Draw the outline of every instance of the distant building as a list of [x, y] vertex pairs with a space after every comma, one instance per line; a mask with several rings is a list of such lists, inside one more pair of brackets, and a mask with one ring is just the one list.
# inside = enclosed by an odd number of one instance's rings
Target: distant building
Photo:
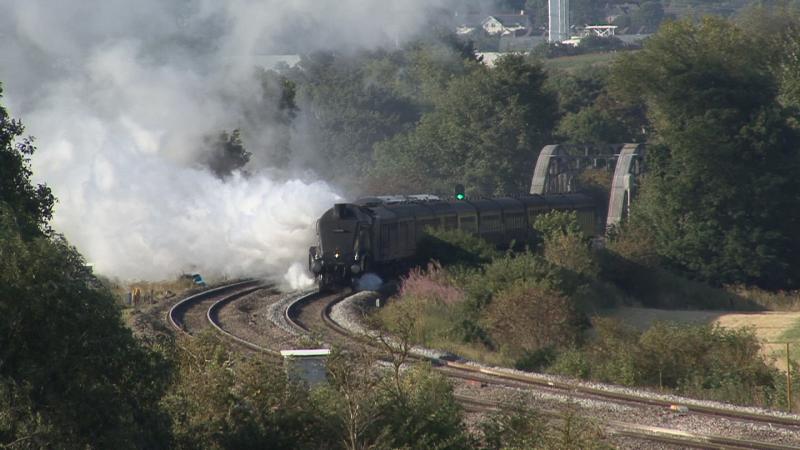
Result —
[[554, 43], [566, 41], [570, 38], [569, 9], [569, 0], [548, 0], [548, 42]]
[[529, 34], [532, 28], [529, 16], [523, 10], [516, 14], [493, 14], [489, 15], [469, 14], [465, 15], [460, 18], [456, 15], [456, 33], [461, 35], [470, 34], [480, 29], [482, 29], [486, 34], [494, 36], [524, 36]]

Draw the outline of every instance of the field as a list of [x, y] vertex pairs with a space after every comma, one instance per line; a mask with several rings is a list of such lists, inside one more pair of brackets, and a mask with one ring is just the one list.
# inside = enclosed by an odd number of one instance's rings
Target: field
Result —
[[570, 72], [576, 72], [589, 67], [598, 66], [605, 66], [611, 64], [616, 57], [622, 53], [618, 52], [605, 52], [603, 53], [592, 53], [574, 56], [567, 56], [543, 60], [544, 66], [548, 69], [562, 70]]
[[763, 348], [766, 355], [776, 357], [775, 365], [785, 371], [786, 366], [785, 342], [791, 342], [790, 352], [793, 360], [800, 360], [800, 312], [794, 311], [789, 312], [773, 311], [747, 313], [739, 312], [711, 311], [661, 310], [645, 308], [635, 308], [631, 307], [617, 309], [604, 314], [618, 319], [629, 325], [644, 330], [656, 321], [668, 321], [693, 324], [710, 323], [715, 323], [727, 328], [751, 327], [763, 344]]

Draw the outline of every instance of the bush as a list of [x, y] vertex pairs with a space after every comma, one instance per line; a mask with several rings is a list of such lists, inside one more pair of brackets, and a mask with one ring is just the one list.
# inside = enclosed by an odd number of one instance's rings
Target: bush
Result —
[[584, 234], [577, 220], [577, 213], [573, 211], [552, 211], [537, 217], [534, 227], [544, 237], [544, 256], [547, 261], [581, 275], [595, 279], [600, 271], [590, 248], [588, 239]]
[[580, 350], [576, 348], [571, 348], [560, 353], [552, 364], [548, 369], [549, 372], [581, 379], [587, 379], [591, 373], [591, 369], [584, 353]]
[[515, 366], [516, 369], [534, 372], [537, 372], [549, 366], [556, 360], [557, 354], [556, 348], [553, 346], [547, 346], [531, 351], [527, 351], [516, 361]]
[[[335, 429], [314, 406], [304, 389], [287, 383], [285, 374], [280, 368], [254, 357], [239, 358], [227, 349], [214, 333], [204, 333], [192, 339], [180, 340], [173, 350], [173, 360], [177, 366], [175, 379], [163, 402], [171, 416], [176, 448], [244, 449], [251, 448], [320, 448]], [[318, 430], [308, 434], [309, 429]]]
[[498, 253], [494, 246], [488, 242], [472, 234], [462, 230], [443, 230], [427, 229], [424, 237], [418, 247], [420, 249], [419, 256], [423, 262], [434, 260], [446, 266], [451, 265], [460, 265], [474, 267], [490, 262]]
[[402, 297], [409, 297], [432, 300], [447, 305], [452, 305], [463, 302], [465, 297], [463, 292], [454, 286], [446, 279], [446, 275], [442, 269], [441, 265], [435, 262], [428, 264], [427, 272], [418, 267], [413, 268], [406, 277], [402, 278], [399, 294]]
[[606, 442], [606, 437], [599, 426], [591, 420], [581, 417], [577, 412], [577, 408], [573, 405], [559, 416], [556, 421], [550, 421], [546, 419], [539, 413], [523, 404], [516, 404], [503, 411], [489, 415], [480, 425], [486, 450], [513, 449], [600, 449], [614, 448]]
[[750, 330], [730, 330], [708, 325], [684, 325], [668, 323], [657, 323], [644, 332], [639, 332], [611, 319], [594, 319], [596, 335], [582, 350], [571, 350], [560, 354], [549, 370], [554, 373], [626, 385], [652, 386], [698, 397], [745, 404], [776, 405], [780, 403], [780, 394], [777, 390], [783, 376], [761, 356], [759, 342]]
[[488, 415], [480, 425], [486, 450], [516, 449], [535, 448], [545, 439], [547, 431], [547, 420], [524, 404], [518, 404], [505, 410]]
[[645, 265], [626, 259], [612, 250], [599, 251], [600, 277], [612, 283], [628, 295], [647, 307], [666, 308], [758, 310], [763, 309], [757, 302], [709, 285], [703, 282], [688, 279], [659, 267]]
[[[489, 300], [492, 294], [497, 293], [517, 283], [534, 283], [551, 291], [557, 292], [568, 296], [576, 292], [584, 282], [577, 274], [552, 264], [544, 258], [528, 251], [514, 254], [509, 252], [500, 257], [496, 258], [489, 264], [484, 267], [483, 277], [472, 277], [472, 286], [468, 287], [468, 292], [478, 292], [480, 288], [489, 293]], [[471, 280], [466, 280], [469, 286]], [[474, 285], [479, 283], [479, 287]]]
[[501, 292], [488, 307], [485, 318], [491, 336], [496, 343], [512, 355], [520, 356], [526, 353], [539, 351], [548, 347], [567, 347], [576, 344], [580, 333], [579, 316], [572, 303], [567, 297], [532, 283], [519, 282], [512, 287]]

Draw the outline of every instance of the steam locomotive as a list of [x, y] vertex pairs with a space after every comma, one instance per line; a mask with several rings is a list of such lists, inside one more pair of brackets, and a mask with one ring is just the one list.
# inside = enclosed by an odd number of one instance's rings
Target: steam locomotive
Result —
[[509, 245], [512, 241], [523, 242], [531, 241], [535, 234], [533, 226], [536, 216], [553, 210], [576, 211], [579, 223], [587, 235], [595, 235], [595, 206], [591, 198], [582, 194], [554, 194], [472, 200], [443, 201], [435, 196], [427, 195], [372, 197], [359, 199], [353, 203], [340, 203], [324, 213], [317, 223], [318, 245], [309, 248], [309, 270], [314, 274], [321, 290], [336, 285], [345, 285], [361, 274], [380, 266], [408, 260], [414, 257], [427, 228], [448, 230], [459, 229], [476, 235], [500, 247]]

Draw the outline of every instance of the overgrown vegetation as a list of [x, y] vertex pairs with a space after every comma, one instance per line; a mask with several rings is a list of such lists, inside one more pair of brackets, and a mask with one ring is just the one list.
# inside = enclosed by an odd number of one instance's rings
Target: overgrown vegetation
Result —
[[[119, 306], [110, 291], [93, 274], [79, 253], [47, 226], [54, 200], [46, 186], [33, 187], [28, 158], [34, 150], [26, 140], [21, 146], [14, 144], [23, 129], [0, 108], [0, 157], [5, 184], [0, 185], [0, 437], [0, 447], [12, 449], [60, 448], [69, 449], [108, 448], [248, 449], [253, 448], [362, 449], [366, 448], [449, 449], [481, 448], [483, 441], [492, 444], [488, 448], [533, 438], [587, 448], [602, 436], [594, 425], [570, 414], [564, 417], [571, 427], [556, 427], [536, 421], [537, 435], [525, 437], [534, 426], [516, 415], [493, 418], [485, 434], [472, 434], [466, 429], [461, 408], [448, 381], [425, 364], [406, 366], [407, 356], [387, 346], [395, 370], [380, 368], [376, 355], [335, 353], [328, 363], [328, 383], [311, 388], [288, 380], [282, 367], [260, 357], [233, 352], [213, 333], [174, 338], [164, 333], [150, 333], [148, 338], [137, 338], [122, 324]], [[458, 292], [446, 289], [438, 294], [452, 303], [459, 303]], [[512, 435], [499, 434], [507, 425], [514, 428]]]
[[[646, 386], [698, 397], [781, 408], [786, 405], [784, 377], [761, 352], [760, 344], [751, 330], [726, 330], [708, 325], [683, 325], [659, 323], [642, 332], [594, 315], [598, 308], [634, 303], [657, 307], [687, 307], [761, 309], [756, 301], [682, 277], [648, 264], [648, 257], [620, 239], [610, 249], [592, 250], [579, 228], [574, 213], [553, 212], [540, 216], [535, 224], [542, 238], [538, 247], [489, 253], [482, 259], [474, 257], [484, 248], [474, 238], [461, 232], [432, 232], [430, 238], [451, 262], [445, 266], [431, 262], [426, 270], [415, 269], [403, 280], [398, 296], [376, 314], [391, 332], [393, 324], [404, 321], [412, 324], [409, 336], [413, 341], [491, 363], [634, 386]], [[464, 256], [461, 263], [452, 256]]]
[[570, 349], [558, 355], [548, 370], [555, 373], [631, 386], [650, 386], [694, 397], [773, 407], [786, 407], [785, 375], [769, 363], [761, 353], [760, 343], [751, 330], [729, 330], [709, 325], [682, 325], [671, 323], [657, 323], [642, 333], [613, 320], [597, 318], [593, 323], [594, 336], [584, 347]]
[[[547, 214], [535, 223], [542, 240], [501, 252], [470, 235], [457, 232], [434, 232], [425, 243], [424, 259], [438, 261], [407, 275], [398, 298], [378, 313], [388, 330], [424, 344], [490, 362], [738, 402], [783, 407], [785, 380], [761, 354], [752, 332], [662, 323], [640, 332], [594, 316], [595, 310], [625, 304], [679, 308], [798, 308], [800, 238], [797, 173], [800, 94], [800, 16], [791, 2], [774, 9], [756, 8], [732, 20], [671, 21], [638, 52], [622, 55], [592, 71], [572, 72], [543, 65], [536, 57], [507, 56], [490, 69], [478, 63], [473, 46], [438, 30], [393, 50], [304, 54], [296, 67], [259, 72], [263, 95], [248, 114], [272, 126], [271, 147], [244, 149], [245, 129], [210, 136], [205, 163], [222, 179], [245, 167], [251, 156], [267, 159], [281, 169], [297, 163], [333, 180], [367, 180], [369, 192], [449, 191], [453, 182], [466, 183], [471, 195], [512, 194], [525, 191], [537, 150], [554, 139], [576, 143], [649, 142], [648, 168], [629, 220], [610, 234], [605, 250], [592, 249], [568, 213]], [[479, 437], [466, 432], [450, 384], [426, 367], [378, 371], [370, 354], [357, 361], [336, 354], [329, 367], [330, 384], [310, 391], [286, 381], [281, 371], [256, 358], [241, 359], [210, 335], [195, 340], [137, 339], [123, 324], [114, 298], [65, 239], [49, 228], [55, 199], [47, 186], [31, 183], [32, 139], [22, 137], [24, 128], [0, 107], [0, 446], [12, 448], [424, 448], [589, 447], [602, 438], [594, 427], [566, 418], [566, 427], [554, 429], [532, 411], [499, 415], [485, 424]], [[655, 28], [665, 16], [660, 2], [642, 2], [639, 15], [619, 19]], [[587, 173], [581, 181], [602, 196], [610, 183], [602, 173]], [[313, 131], [300, 146], [291, 144], [300, 114]], [[325, 154], [307, 162], [297, 149], [308, 145], [326, 149]], [[574, 1], [578, 17], [593, 17], [597, 12], [589, 1]], [[744, 26], [758, 27], [763, 33], [746, 33]], [[796, 327], [783, 338], [797, 338]], [[542, 3], [531, 0], [519, 9]]]

